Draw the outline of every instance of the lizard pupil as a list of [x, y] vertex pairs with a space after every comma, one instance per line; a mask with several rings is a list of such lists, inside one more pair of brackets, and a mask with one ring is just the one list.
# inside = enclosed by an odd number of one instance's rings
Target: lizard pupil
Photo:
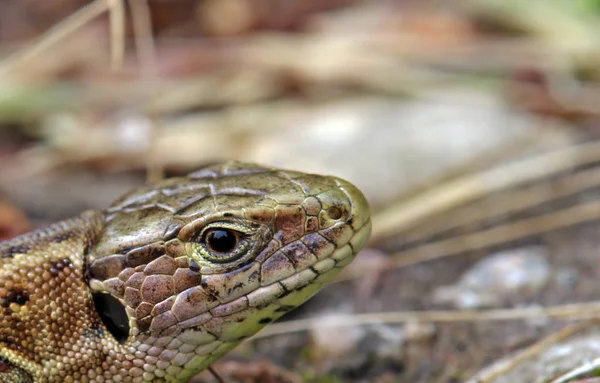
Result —
[[206, 233], [206, 243], [209, 249], [217, 253], [228, 253], [234, 250], [238, 243], [238, 235], [234, 231], [226, 229], [212, 229]]

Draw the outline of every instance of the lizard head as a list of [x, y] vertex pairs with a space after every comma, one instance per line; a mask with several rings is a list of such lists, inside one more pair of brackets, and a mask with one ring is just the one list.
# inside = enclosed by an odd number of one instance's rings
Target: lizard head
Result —
[[349, 183], [338, 178], [285, 171], [236, 162], [231, 162], [203, 169], [185, 177], [170, 179], [126, 195], [106, 211], [105, 227], [88, 254], [88, 270], [89, 282], [99, 313], [118, 346], [132, 352], [143, 361], [147, 358], [158, 358], [165, 363], [149, 367], [156, 376], [186, 377], [206, 367], [244, 339], [250, 337], [267, 324], [306, 301], [350, 263], [369, 236], [371, 228], [368, 204], [360, 191]]

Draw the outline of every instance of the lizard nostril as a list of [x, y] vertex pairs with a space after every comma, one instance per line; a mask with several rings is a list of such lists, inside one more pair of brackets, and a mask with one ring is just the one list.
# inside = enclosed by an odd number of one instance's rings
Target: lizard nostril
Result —
[[129, 322], [127, 314], [123, 305], [119, 300], [108, 294], [104, 293], [93, 293], [93, 298], [96, 310], [107, 329], [120, 344], [124, 344], [129, 335]]
[[342, 218], [343, 213], [342, 210], [338, 207], [336, 206], [332, 206], [327, 209], [327, 213], [330, 218], [334, 220], [338, 220], [338, 219]]

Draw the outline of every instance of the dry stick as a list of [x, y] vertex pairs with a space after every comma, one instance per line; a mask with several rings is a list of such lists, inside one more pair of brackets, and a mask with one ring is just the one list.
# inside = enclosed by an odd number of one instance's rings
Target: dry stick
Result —
[[398, 203], [373, 217], [374, 227], [372, 242], [376, 243], [383, 238], [393, 235], [418, 224], [426, 219], [494, 192], [552, 175], [564, 170], [590, 163], [600, 160], [600, 141], [566, 148], [532, 158], [516, 162], [478, 174], [465, 177], [449, 182], [409, 200]]
[[600, 302], [583, 303], [546, 307], [536, 307], [471, 311], [440, 311], [394, 312], [361, 314], [330, 317], [341, 320], [327, 320], [327, 317], [321, 317], [276, 323], [268, 326], [253, 338], [262, 338], [277, 335], [305, 331], [313, 327], [332, 326], [354, 326], [370, 324], [394, 324], [410, 322], [467, 322], [501, 320], [515, 320], [535, 318], [572, 319], [592, 319], [600, 317]]
[[96, 17], [107, 11], [108, 4], [106, 0], [96, 0], [80, 9], [44, 33], [31, 44], [15, 53], [4, 60], [0, 67], [0, 78], [7, 75], [17, 67], [30, 60], [35, 58], [71, 34]]
[[481, 371], [465, 383], [488, 383], [512, 370], [518, 365], [538, 355], [549, 347], [562, 341], [575, 334], [588, 328], [595, 321], [586, 321], [566, 327], [559, 331], [535, 343], [524, 350], [516, 353], [513, 357], [499, 361]]
[[118, 71], [122, 69], [124, 60], [125, 44], [125, 7], [124, 0], [106, 0], [109, 5], [111, 50], [111, 71]]
[[410, 235], [411, 241], [418, 241], [439, 233], [463, 226], [480, 223], [485, 220], [499, 216], [513, 213], [537, 206], [542, 204], [579, 193], [588, 189], [600, 186], [600, 168], [594, 168], [572, 175], [566, 176], [547, 185], [534, 185], [524, 190], [514, 192], [507, 196], [489, 201], [485, 204], [479, 204], [463, 208], [456, 214], [439, 219], [432, 220], [429, 226], [415, 228], [415, 233]]

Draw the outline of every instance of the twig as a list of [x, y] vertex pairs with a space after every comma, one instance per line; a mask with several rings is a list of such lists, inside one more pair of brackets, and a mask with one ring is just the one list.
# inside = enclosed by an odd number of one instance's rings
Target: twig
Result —
[[225, 383], [224, 379], [222, 378], [221, 377], [212, 366], [210, 366], [206, 368], [208, 369], [208, 370], [213, 376], [217, 382], [218, 383]]
[[7, 75], [26, 62], [35, 58], [49, 49], [53, 46], [73, 33], [90, 21], [108, 10], [109, 3], [105, 0], [97, 0], [81, 8], [76, 12], [59, 23], [47, 31], [29, 45], [3, 60], [0, 66], [0, 78]]

